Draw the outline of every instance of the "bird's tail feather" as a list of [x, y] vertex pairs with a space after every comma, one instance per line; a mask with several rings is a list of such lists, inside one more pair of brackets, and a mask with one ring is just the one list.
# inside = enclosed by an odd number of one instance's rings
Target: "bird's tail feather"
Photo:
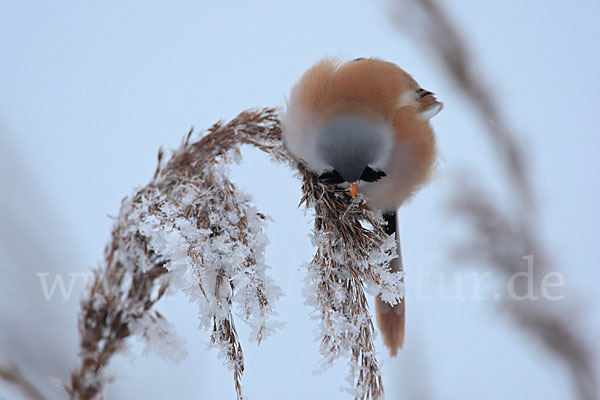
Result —
[[391, 355], [396, 356], [398, 349], [402, 348], [404, 342], [405, 314], [405, 303], [403, 298], [402, 302], [392, 306], [384, 301], [380, 297], [376, 297], [376, 314], [378, 326], [384, 343], [389, 349]]

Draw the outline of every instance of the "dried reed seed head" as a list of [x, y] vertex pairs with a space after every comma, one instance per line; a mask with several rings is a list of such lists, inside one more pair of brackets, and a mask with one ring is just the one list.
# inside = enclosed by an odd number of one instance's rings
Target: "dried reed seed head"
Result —
[[[71, 398], [90, 399], [98, 396], [107, 380], [103, 372], [112, 355], [123, 347], [125, 338], [136, 333], [149, 341], [156, 324], [161, 324], [159, 331], [164, 335], [168, 326], [162, 316], [149, 314], [154, 304], [173, 287], [183, 290], [199, 304], [202, 324], [212, 329], [211, 342], [220, 349], [220, 355], [232, 370], [238, 400], [243, 398], [241, 379], [244, 369], [243, 355], [233, 319], [233, 307], [237, 306], [252, 328], [254, 339], [259, 342], [272, 331], [268, 321], [273, 313], [271, 304], [279, 297], [279, 290], [265, 273], [263, 250], [266, 241], [263, 237], [261, 224], [265, 217], [248, 204], [248, 200], [227, 177], [223, 165], [239, 157], [239, 145], [249, 144], [270, 155], [275, 160], [298, 168], [303, 178], [302, 203], [315, 208], [315, 234], [321, 238], [315, 257], [308, 270], [316, 288], [314, 306], [321, 311], [323, 336], [321, 349], [326, 359], [333, 359], [347, 352], [351, 353], [351, 375], [356, 387], [350, 389], [357, 398], [381, 398], [383, 390], [373, 344], [373, 328], [363, 286], [370, 281], [381, 290], [393, 290], [394, 279], [381, 279], [385, 259], [393, 255], [380, 251], [387, 238], [380, 226], [380, 215], [369, 210], [362, 199], [351, 200], [344, 192], [324, 184], [288, 156], [282, 144], [277, 109], [264, 109], [243, 112], [228, 123], [217, 123], [196, 141], [190, 131], [179, 149], [166, 161], [162, 149], [158, 154], [158, 165], [151, 182], [124, 201], [105, 254], [105, 265], [97, 272], [82, 305], [80, 320], [82, 364], [73, 373], [69, 390]], [[369, 256], [379, 251], [382, 258], [372, 264]]]

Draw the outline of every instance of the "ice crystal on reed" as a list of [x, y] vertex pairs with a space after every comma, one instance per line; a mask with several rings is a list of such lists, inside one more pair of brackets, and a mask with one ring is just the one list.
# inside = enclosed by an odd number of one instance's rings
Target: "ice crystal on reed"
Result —
[[244, 112], [227, 124], [216, 124], [203, 136], [191, 142], [191, 131], [181, 147], [165, 162], [159, 151], [159, 165], [151, 182], [124, 200], [105, 253], [105, 263], [95, 273], [95, 277], [82, 304], [79, 326], [81, 334], [81, 365], [73, 371], [68, 391], [73, 399], [90, 399], [99, 397], [107, 380], [103, 373], [112, 355], [123, 348], [125, 339], [133, 334], [147, 342], [147, 349], [175, 362], [185, 356], [184, 342], [172, 332], [172, 327], [163, 316], [151, 309], [164, 294], [180, 290], [198, 306], [201, 326], [211, 331], [210, 344], [218, 348], [220, 357], [232, 371], [238, 399], [243, 399], [241, 379], [244, 369], [242, 348], [238, 338], [233, 315], [239, 315], [251, 328], [250, 340], [259, 342], [273, 332], [277, 324], [272, 306], [282, 293], [267, 273], [263, 252], [268, 241], [262, 230], [266, 217], [251, 206], [249, 196], [240, 192], [228, 178], [227, 163], [239, 159], [239, 145], [250, 144], [267, 153], [275, 160], [296, 167], [303, 179], [303, 203], [315, 210], [314, 244], [317, 249], [313, 261], [308, 265], [305, 292], [308, 304], [315, 308], [320, 319], [319, 341], [324, 363], [328, 365], [339, 356], [350, 355], [350, 392], [357, 398], [382, 398], [383, 388], [373, 343], [374, 332], [365, 292], [381, 296], [392, 304], [403, 296], [402, 275], [389, 271], [388, 263], [395, 255], [395, 242], [381, 230], [381, 214], [369, 210], [360, 198], [353, 200], [343, 193], [318, 181], [315, 176], [289, 158], [283, 149], [276, 109]]

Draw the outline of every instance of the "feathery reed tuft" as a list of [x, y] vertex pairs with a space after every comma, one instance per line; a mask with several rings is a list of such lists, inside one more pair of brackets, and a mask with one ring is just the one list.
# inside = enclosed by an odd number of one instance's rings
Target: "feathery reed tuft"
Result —
[[167, 293], [180, 289], [198, 305], [201, 325], [211, 331], [210, 344], [219, 349], [220, 356], [233, 373], [234, 384], [238, 399], [244, 399], [241, 380], [244, 370], [244, 359], [233, 316], [235, 309], [251, 327], [251, 339], [259, 343], [273, 331], [273, 305], [281, 291], [268, 275], [263, 254], [267, 240], [262, 231], [265, 216], [250, 205], [248, 196], [240, 192], [227, 176], [227, 164], [238, 158], [240, 145], [249, 144], [271, 155], [274, 160], [299, 168], [304, 179], [302, 203], [315, 208], [315, 243], [318, 252], [308, 267], [308, 296], [312, 305], [321, 312], [321, 351], [327, 364], [349, 352], [351, 361], [352, 392], [357, 399], [382, 398], [383, 388], [373, 342], [374, 333], [364, 288], [395, 304], [403, 295], [402, 275], [389, 272], [388, 262], [395, 256], [395, 243], [380, 228], [381, 215], [366, 208], [364, 200], [350, 200], [348, 196], [318, 181], [315, 176], [290, 159], [282, 145], [277, 109], [264, 109], [243, 112], [228, 123], [216, 123], [205, 135], [195, 138], [191, 130], [181, 147], [165, 162], [162, 150], [158, 155], [158, 166], [150, 183], [123, 201], [108, 244], [103, 265], [95, 271], [95, 276], [82, 303], [79, 322], [81, 362], [73, 372], [67, 390], [72, 399], [92, 399], [101, 397], [103, 388], [110, 380], [104, 372], [112, 356], [124, 348], [127, 337], [138, 336], [149, 345], [148, 349], [176, 362], [186, 356], [185, 350], [169, 324], [152, 306]]

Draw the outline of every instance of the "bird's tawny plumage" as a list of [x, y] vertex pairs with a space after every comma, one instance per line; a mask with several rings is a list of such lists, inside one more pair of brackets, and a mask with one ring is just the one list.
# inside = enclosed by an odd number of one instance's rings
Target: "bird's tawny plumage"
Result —
[[[373, 58], [340, 63], [333, 59], [324, 59], [309, 69], [292, 90], [283, 118], [283, 140], [288, 151], [321, 178], [333, 184], [350, 186], [353, 195], [356, 190], [366, 197], [373, 208], [382, 210], [390, 226], [393, 219], [393, 228], [387, 233], [397, 235], [395, 210], [416, 192], [429, 178], [436, 157], [435, 138], [429, 120], [443, 107], [431, 93], [421, 88], [411, 76], [394, 64]], [[404, 341], [404, 302], [392, 307], [378, 298], [376, 302], [377, 319], [385, 343], [394, 355]], [[403, 271], [399, 257], [391, 265], [392, 270]]]

